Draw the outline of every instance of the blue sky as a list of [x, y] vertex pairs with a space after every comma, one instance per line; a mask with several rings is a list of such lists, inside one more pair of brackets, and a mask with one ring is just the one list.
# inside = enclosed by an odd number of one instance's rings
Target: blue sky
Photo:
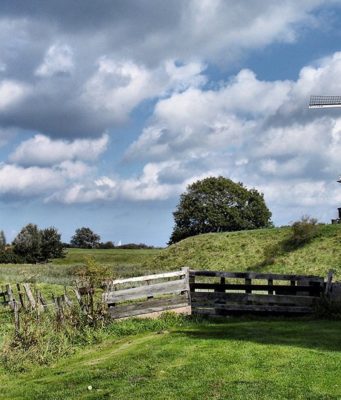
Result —
[[341, 187], [335, 182], [341, 171], [341, 112], [337, 110], [307, 110], [309, 96], [313, 94], [341, 94], [341, 1], [303, 0], [265, 1], [193, 0], [87, 1], [3, 1], [0, 5], [0, 204], [1, 227], [9, 240], [13, 239], [22, 226], [30, 222], [37, 223], [40, 227], [57, 226], [66, 242], [78, 227], [89, 226], [105, 240], [163, 245], [168, 241], [173, 225], [172, 213], [182, 192], [194, 181], [205, 177], [222, 175], [263, 192], [276, 225], [288, 224], [307, 214], [326, 222], [336, 216], [336, 208], [341, 205]]

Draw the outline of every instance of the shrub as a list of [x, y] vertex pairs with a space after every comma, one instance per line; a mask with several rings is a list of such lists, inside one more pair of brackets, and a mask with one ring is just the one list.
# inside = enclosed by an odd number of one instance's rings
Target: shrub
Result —
[[317, 219], [307, 216], [303, 216], [300, 220], [293, 223], [291, 227], [291, 233], [287, 241], [288, 243], [295, 247], [298, 247], [313, 241], [311, 240], [318, 236], [319, 231], [319, 227]]
[[6, 264], [20, 264], [25, 263], [25, 259], [21, 256], [16, 254], [11, 250], [13, 249], [6, 249], [8, 250], [1, 249], [0, 252], [0, 265], [1, 263]]
[[92, 287], [90, 288], [100, 287], [102, 284], [102, 282], [111, 277], [111, 272], [109, 267], [98, 264], [92, 256], [85, 257], [85, 261], [84, 265], [75, 270], [76, 284], [79, 286]]

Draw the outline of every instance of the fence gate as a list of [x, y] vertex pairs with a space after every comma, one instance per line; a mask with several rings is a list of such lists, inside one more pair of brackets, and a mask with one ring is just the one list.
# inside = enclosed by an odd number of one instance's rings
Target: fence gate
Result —
[[173, 272], [122, 279], [115, 280], [109, 283], [107, 290], [103, 295], [103, 301], [108, 304], [110, 314], [112, 318], [120, 318], [171, 310], [181, 309], [189, 306], [189, 292], [188, 269], [184, 267], [182, 270]]
[[313, 313], [315, 304], [319, 301], [324, 289], [324, 278], [316, 276], [254, 273], [238, 273], [211, 271], [205, 271], [189, 270], [189, 277], [192, 314], [211, 315], [221, 315], [247, 313], [271, 313], [302, 314]]

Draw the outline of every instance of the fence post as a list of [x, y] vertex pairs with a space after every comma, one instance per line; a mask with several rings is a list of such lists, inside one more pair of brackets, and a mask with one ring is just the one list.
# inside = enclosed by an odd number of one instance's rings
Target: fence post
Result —
[[189, 272], [189, 268], [187, 267], [183, 267], [182, 269], [184, 272], [186, 289], [187, 295], [188, 305], [191, 305], [190, 286], [190, 281]]
[[327, 281], [325, 287], [325, 295], [328, 296], [329, 296], [331, 291], [332, 285], [333, 274], [333, 270], [329, 270], [327, 277]]
[[18, 303], [13, 298], [13, 307], [14, 315], [15, 331], [16, 335], [18, 335], [20, 330], [20, 322], [19, 318]]
[[6, 286], [6, 290], [8, 297], [8, 303], [11, 308], [13, 308], [13, 300], [14, 302], [13, 293], [11, 287], [8, 283]]
[[19, 298], [20, 304], [22, 308], [25, 308], [24, 297], [22, 292], [21, 291], [20, 283], [18, 283], [16, 284]]
[[30, 290], [30, 285], [28, 283], [24, 283], [23, 285], [28, 299], [31, 307], [34, 309], [36, 306], [36, 302], [32, 293], [31, 288]]

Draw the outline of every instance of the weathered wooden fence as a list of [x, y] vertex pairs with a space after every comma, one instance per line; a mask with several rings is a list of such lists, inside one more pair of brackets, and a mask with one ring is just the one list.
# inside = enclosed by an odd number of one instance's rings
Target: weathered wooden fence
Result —
[[188, 269], [185, 268], [179, 271], [170, 272], [124, 279], [120, 279], [110, 282], [106, 291], [103, 295], [103, 301], [107, 304], [110, 315], [114, 318], [120, 318], [165, 311], [179, 309], [189, 306], [189, 292]]
[[283, 274], [239, 273], [212, 271], [198, 271], [190, 270], [189, 274], [192, 314], [215, 315], [222, 315], [239, 313], [270, 313], [303, 314], [312, 313], [325, 288], [324, 278], [316, 276], [293, 275]]
[[73, 288], [73, 298], [69, 297], [66, 288], [64, 294], [57, 296], [52, 295], [52, 301], [48, 302], [37, 288], [32, 289], [28, 283], [18, 284], [13, 288], [8, 284], [0, 290], [0, 302], [10, 307], [14, 312], [16, 330], [19, 330], [19, 310], [31, 310], [38, 314], [52, 307], [62, 321], [66, 309], [74, 304], [80, 306], [82, 312], [92, 320], [109, 315], [115, 319], [141, 315], [154, 314], [169, 310], [197, 315], [217, 316], [246, 313], [259, 314], [309, 314], [314, 312], [317, 306], [326, 300], [341, 307], [341, 283], [332, 282], [333, 276], [330, 271], [325, 282], [323, 277], [316, 276], [243, 272], [231, 272], [192, 270], [185, 268], [179, 271], [122, 279], [107, 282], [105, 290], [102, 295], [102, 303], [97, 289], [95, 297], [95, 289], [91, 287]]

